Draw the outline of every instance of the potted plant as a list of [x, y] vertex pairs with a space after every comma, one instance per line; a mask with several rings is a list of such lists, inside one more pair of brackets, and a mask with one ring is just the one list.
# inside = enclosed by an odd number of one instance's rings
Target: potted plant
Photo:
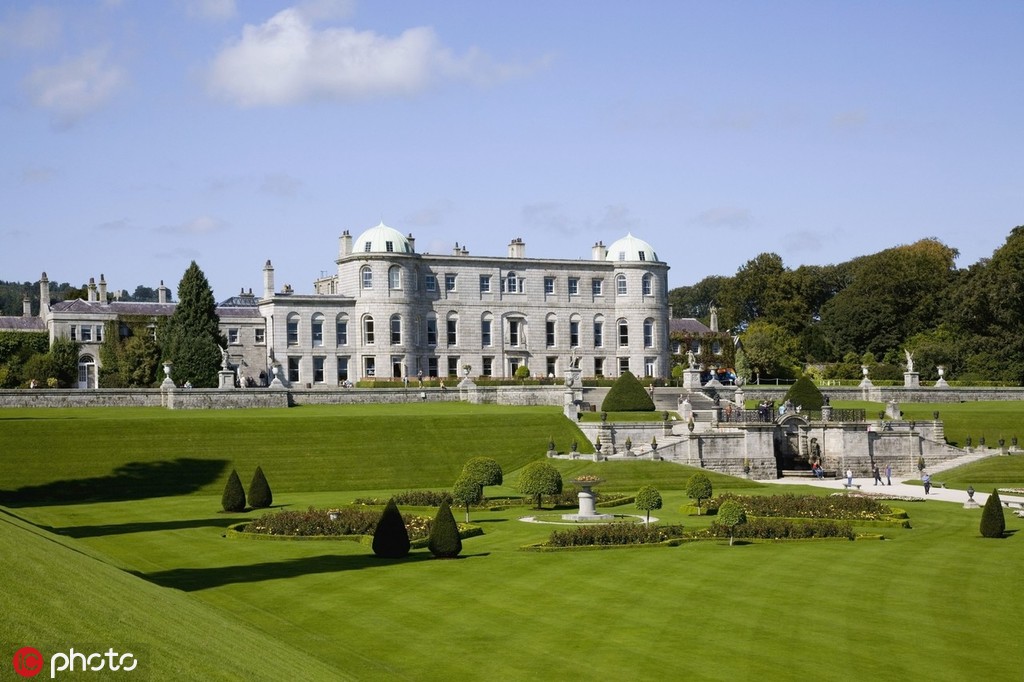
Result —
[[632, 448], [632, 442], [631, 438], [627, 436], [627, 437], [624, 444], [626, 452], [630, 452]]
[[576, 452], [578, 449], [578, 441], [575, 439], [573, 439], [570, 446], [572, 452]]
[[658, 445], [656, 438], [656, 436], [652, 436], [651, 445], [652, 451], [656, 452]]
[[749, 476], [751, 469], [751, 460], [748, 458], [744, 458], [742, 464], [744, 473]]

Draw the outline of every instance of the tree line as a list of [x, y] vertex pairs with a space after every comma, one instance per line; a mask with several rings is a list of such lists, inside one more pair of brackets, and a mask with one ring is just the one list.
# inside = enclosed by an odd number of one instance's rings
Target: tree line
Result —
[[776, 253], [763, 253], [741, 266], [733, 276], [714, 276], [668, 292], [673, 317], [693, 317], [708, 322], [712, 305], [717, 307], [720, 328], [729, 328], [740, 340], [748, 377], [791, 379], [807, 371], [825, 378], [852, 379], [861, 377], [861, 365], [871, 366], [871, 378], [902, 379], [906, 349], [913, 354], [915, 368], [926, 381], [938, 379], [937, 366], [946, 367], [946, 378], [982, 384], [995, 381], [1024, 385], [1024, 226], [1017, 226], [993, 254], [964, 269], [955, 267], [958, 250], [932, 238], [890, 248], [834, 265], [803, 265], [791, 270]]

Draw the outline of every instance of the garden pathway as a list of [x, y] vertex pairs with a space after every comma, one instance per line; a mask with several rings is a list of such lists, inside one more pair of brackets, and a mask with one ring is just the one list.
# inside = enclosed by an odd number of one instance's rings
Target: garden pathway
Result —
[[[860, 492], [873, 493], [881, 493], [926, 500], [953, 502], [962, 504], [968, 500], [968, 494], [962, 490], [941, 488], [934, 485], [926, 497], [922, 486], [906, 483], [894, 478], [892, 486], [876, 486], [872, 478], [862, 477], [854, 477], [853, 482], [861, 485]], [[761, 482], [782, 485], [807, 485], [844, 491], [845, 478], [837, 479], [782, 478], [782, 479], [759, 481]], [[1008, 502], [1013, 503], [1016, 509], [1024, 504], [1024, 496], [1001, 494], [1000, 499], [1004, 504]], [[974, 493], [974, 500], [984, 506], [989, 494], [979, 490]], [[941, 476], [937, 480], [941, 481]]]

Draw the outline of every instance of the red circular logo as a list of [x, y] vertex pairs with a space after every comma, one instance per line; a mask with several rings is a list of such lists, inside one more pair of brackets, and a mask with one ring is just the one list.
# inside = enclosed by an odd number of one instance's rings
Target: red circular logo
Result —
[[18, 650], [15, 654], [12, 661], [15, 672], [21, 676], [26, 677], [33, 677], [38, 674], [42, 670], [44, 663], [43, 655], [35, 648], [26, 646]]

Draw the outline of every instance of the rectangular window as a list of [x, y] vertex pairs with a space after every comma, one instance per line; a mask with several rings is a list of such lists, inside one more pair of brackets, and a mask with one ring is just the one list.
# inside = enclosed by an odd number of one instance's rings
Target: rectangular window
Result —
[[324, 383], [325, 379], [324, 373], [325, 359], [324, 357], [313, 357], [313, 383]]
[[349, 358], [345, 356], [339, 356], [337, 359], [337, 374], [338, 384], [341, 385], [349, 380]]
[[398, 316], [394, 316], [391, 320], [390, 328], [391, 342], [392, 345], [399, 345], [402, 343], [401, 338], [401, 320]]
[[595, 321], [594, 326], [594, 344], [595, 348], [599, 348], [603, 347], [603, 322], [599, 321]]
[[70, 338], [73, 342], [78, 340], [77, 335], [77, 326], [75, 325], [70, 325]]
[[619, 346], [629, 346], [628, 329], [628, 323], [625, 321], [620, 321], [618, 325], [618, 334]]
[[493, 376], [493, 357], [482, 357], [483, 365], [483, 369], [482, 376]]
[[480, 275], [480, 293], [491, 293], [491, 275]]
[[430, 357], [427, 361], [427, 375], [430, 377], [438, 377], [438, 359], [435, 357]]
[[545, 325], [546, 345], [548, 348], [555, 346], [555, 321], [551, 320], [547, 320]]
[[579, 321], [570, 321], [570, 347], [576, 347], [580, 345], [580, 325]]
[[644, 251], [640, 251], [639, 250], [638, 255], [640, 261], [646, 261], [645, 253]]
[[376, 373], [375, 368], [375, 356], [368, 356], [364, 358], [364, 376], [369, 377], [374, 377]]
[[337, 338], [336, 342], [337, 346], [344, 346], [348, 344], [348, 328], [347, 321], [338, 321], [336, 324], [336, 334]]
[[652, 277], [649, 275], [645, 275], [642, 280], [642, 293], [644, 296], [648, 296], [652, 295]]
[[445, 274], [445, 290], [450, 292], [456, 290], [456, 274]]
[[393, 252], [394, 250], [393, 241], [386, 241], [386, 251], [389, 252]]
[[568, 292], [570, 296], [579, 294], [579, 278], [575, 277], [569, 277], [568, 280]]
[[287, 344], [290, 346], [298, 345], [298, 319], [288, 320], [286, 324], [287, 336]]
[[457, 321], [453, 319], [449, 319], [446, 326], [447, 336], [447, 342], [449, 346], [457, 345]]
[[318, 319], [313, 321], [311, 326], [312, 344], [315, 347], [323, 347], [323, 321]]
[[509, 376], [514, 377], [517, 369], [520, 365], [520, 358], [509, 358]]
[[649, 321], [645, 321], [643, 328], [643, 342], [644, 348], [653, 348], [653, 323]]
[[372, 246], [372, 242], [367, 240], [364, 244], [364, 252], [371, 252]]
[[362, 289], [373, 289], [373, 276], [372, 271], [369, 266], [362, 268]]
[[555, 278], [547, 275], [544, 279], [544, 294], [553, 294], [555, 285]]
[[435, 275], [431, 274], [427, 274], [425, 277], [425, 290], [428, 292], [437, 292], [437, 279]]
[[546, 373], [548, 377], [554, 377], [556, 374], [556, 366], [557, 358], [550, 356], [546, 358]]
[[595, 277], [592, 281], [592, 294], [595, 296], [601, 296], [603, 292], [603, 280]]
[[239, 344], [239, 328], [229, 328], [227, 336], [229, 344]]
[[604, 358], [595, 358], [594, 363], [594, 369], [596, 377], [604, 377]]
[[254, 338], [256, 344], [265, 344], [265, 327], [258, 327], [254, 329]]
[[447, 372], [448, 376], [458, 376], [459, 370], [458, 364], [459, 362], [459, 358], [450, 356], [447, 359]]
[[364, 322], [364, 339], [366, 344], [373, 344], [375, 339], [374, 319], [367, 317]]
[[92, 338], [92, 326], [83, 325], [80, 330], [81, 334], [81, 342], [91, 342]]
[[100, 325], [95, 327], [95, 337], [97, 342], [103, 342], [103, 327], [104, 326]]
[[287, 361], [288, 381], [291, 383], [298, 383], [300, 380], [299, 366], [300, 358], [296, 357], [288, 357]]
[[630, 365], [628, 357], [619, 357], [619, 373], [620, 375], [626, 372], [630, 371]]
[[488, 347], [492, 345], [492, 324], [491, 320], [482, 320], [481, 327], [481, 346]]
[[437, 346], [437, 323], [435, 318], [428, 318], [426, 322], [427, 326], [427, 345], [432, 346]]
[[520, 336], [520, 321], [516, 320], [509, 320], [509, 345], [515, 347], [519, 346]]
[[617, 295], [625, 295], [627, 292], [627, 284], [625, 276], [619, 276], [616, 280]]
[[654, 377], [655, 358], [645, 358], [644, 362], [645, 370], [645, 377]]

